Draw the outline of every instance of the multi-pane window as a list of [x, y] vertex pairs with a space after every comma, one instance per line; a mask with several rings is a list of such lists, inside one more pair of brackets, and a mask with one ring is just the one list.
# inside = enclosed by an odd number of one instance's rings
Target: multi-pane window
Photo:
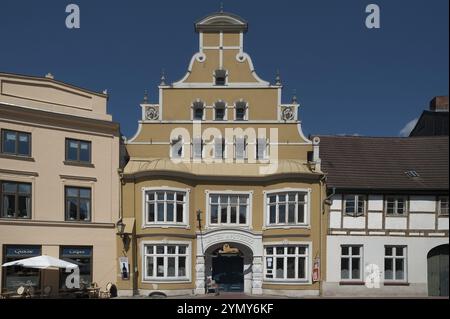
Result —
[[259, 138], [257, 139], [256, 150], [256, 155], [258, 160], [263, 160], [267, 159], [267, 142], [266, 138]]
[[29, 133], [7, 130], [1, 130], [2, 135], [1, 139], [2, 141], [1, 148], [1, 152], [5, 154], [15, 155], [22, 156], [31, 156], [31, 134]]
[[247, 142], [246, 138], [242, 137], [237, 137], [235, 140], [235, 159], [238, 160], [245, 160], [247, 157]]
[[245, 102], [238, 102], [236, 103], [235, 112], [235, 119], [238, 121], [242, 121], [247, 119], [247, 103]]
[[200, 101], [198, 101], [193, 103], [193, 120], [195, 120], [200, 121], [204, 119], [204, 103]]
[[67, 221], [91, 221], [91, 209], [92, 205], [91, 190], [90, 188], [74, 187], [65, 187], [65, 215]]
[[66, 161], [75, 162], [90, 163], [91, 161], [91, 142], [72, 139], [66, 139]]
[[344, 206], [345, 214], [356, 217], [359, 216], [363, 216], [365, 212], [365, 196], [363, 195], [346, 195], [344, 198]]
[[308, 277], [308, 245], [300, 245], [298, 246], [269, 246], [265, 247], [264, 263], [265, 267], [265, 279], [271, 280], [302, 281], [306, 281]]
[[189, 245], [162, 245], [152, 244], [144, 246], [144, 280], [188, 280], [188, 270], [190, 266], [188, 261], [189, 253]]
[[209, 196], [210, 222], [211, 225], [232, 225], [237, 226], [242, 225], [246, 225], [248, 221], [249, 203], [249, 194], [212, 194]]
[[439, 214], [442, 215], [448, 215], [449, 213], [449, 200], [448, 196], [443, 196], [439, 198]]
[[187, 196], [186, 192], [178, 191], [158, 190], [145, 191], [146, 209], [146, 224], [186, 224], [185, 215], [185, 211], [187, 211]]
[[226, 106], [224, 102], [217, 102], [215, 105], [215, 120], [218, 121], [223, 121], [225, 120], [226, 112]]
[[356, 246], [341, 246], [341, 280], [362, 280], [362, 253], [363, 249], [362, 246]]
[[307, 225], [307, 202], [308, 194], [305, 192], [284, 192], [282, 193], [274, 193], [268, 194], [266, 198], [267, 212], [268, 212], [267, 221], [267, 226], [284, 225]]
[[384, 278], [387, 281], [406, 281], [406, 246], [385, 246], [384, 272], [385, 275]]
[[21, 183], [5, 181], [0, 181], [1, 205], [1, 218], [29, 219], [31, 218], [31, 184], [25, 183]]
[[201, 159], [203, 156], [203, 142], [202, 138], [193, 138], [193, 146], [192, 144], [193, 152], [193, 158], [196, 159]]
[[385, 202], [385, 211], [387, 215], [398, 215], [402, 216], [406, 214], [406, 210], [407, 202], [406, 198], [401, 196], [387, 196]]

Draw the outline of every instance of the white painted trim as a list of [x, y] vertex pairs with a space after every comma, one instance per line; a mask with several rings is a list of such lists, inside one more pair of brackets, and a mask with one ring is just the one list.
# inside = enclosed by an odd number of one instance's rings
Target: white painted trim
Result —
[[[301, 285], [312, 285], [312, 268], [313, 260], [312, 256], [313, 252], [312, 247], [312, 241], [295, 241], [283, 240], [285, 241], [263, 242], [263, 269], [262, 273], [263, 277], [262, 279], [264, 284]], [[289, 246], [307, 246], [308, 248], [307, 256], [308, 262], [307, 272], [306, 276], [307, 280], [300, 280], [270, 279], [266, 279], [265, 273], [266, 269], [266, 254], [265, 250], [266, 246], [284, 246], [282, 247]], [[291, 255], [294, 256], [299, 256], [297, 255]]]
[[[285, 229], [296, 228], [311, 229], [311, 198], [312, 188], [282, 188], [268, 191], [263, 191], [263, 211], [264, 215], [263, 222], [263, 229], [274, 229], [281, 228]], [[305, 224], [295, 224], [293, 225], [285, 224], [269, 225], [269, 212], [267, 208], [267, 199], [268, 195], [282, 193], [288, 193], [290, 192], [297, 192], [306, 193], [307, 195], [306, 209]]]
[[256, 82], [231, 82], [227, 84], [229, 85], [223, 86], [217, 86], [213, 83], [203, 82], [179, 82], [171, 84], [173, 85], [165, 88], [169, 88], [186, 89], [201, 88], [205, 89], [209, 88], [224, 89], [241, 89], [248, 88], [246, 89], [267, 88], [276, 89], [280, 86], [275, 86], [263, 84]]
[[[218, 190], [211, 190], [207, 189], [205, 190], [206, 206], [206, 218], [205, 229], [221, 229], [225, 228], [234, 229], [252, 229], [252, 218], [253, 212], [252, 207], [253, 197], [254, 191], [244, 191], [222, 190], [224, 191]], [[210, 215], [211, 217], [209, 201], [211, 195], [249, 195], [249, 200], [246, 219], [246, 224], [220, 224], [214, 225], [210, 223]], [[220, 212], [217, 213], [220, 214]], [[239, 216], [236, 217], [239, 218]]]
[[[151, 283], [155, 284], [174, 283], [192, 283], [192, 275], [191, 271], [192, 267], [192, 241], [180, 241], [164, 240], [162, 241], [141, 241], [141, 271], [142, 269], [141, 283]], [[186, 279], [162, 280], [146, 279], [145, 248], [146, 245], [160, 245], [164, 246], [177, 245], [182, 245], [187, 246], [186, 267]], [[178, 254], [173, 256], [179, 256]]]
[[[141, 191], [142, 197], [141, 201], [142, 205], [141, 209], [142, 213], [142, 222], [141, 229], [152, 228], [183, 228], [190, 227], [189, 211], [190, 207], [189, 202], [191, 189], [187, 188], [177, 188], [166, 186], [162, 186], [160, 187], [142, 187]], [[184, 192], [186, 197], [183, 214], [184, 223], [157, 223], [159, 222], [151, 223], [147, 223], [147, 216], [146, 193], [149, 191], [180, 192]], [[155, 221], [157, 219], [155, 210]]]
[[[215, 123], [228, 122], [228, 109], [231, 107], [229, 107], [227, 102], [219, 99], [220, 100], [217, 100], [211, 108], [213, 109], [213, 122]], [[224, 119], [222, 120], [216, 120], [216, 108], [217, 103], [224, 103], [225, 106], [224, 111], [225, 111], [224, 115]]]

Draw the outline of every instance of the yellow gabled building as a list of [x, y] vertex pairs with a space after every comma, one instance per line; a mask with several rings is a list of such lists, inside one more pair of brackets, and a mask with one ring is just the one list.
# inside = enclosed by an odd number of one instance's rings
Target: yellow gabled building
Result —
[[247, 22], [233, 14], [218, 12], [205, 17], [194, 25], [199, 37], [199, 51], [192, 57], [186, 75], [176, 83], [166, 84], [163, 77], [159, 89], [159, 102], [151, 105], [145, 97], [137, 132], [126, 144], [129, 160], [122, 175], [122, 230], [118, 242], [118, 254], [123, 263], [119, 270], [118, 290], [120, 295], [163, 293], [167, 295], [205, 294], [212, 279], [223, 291], [238, 291], [250, 294], [270, 294], [294, 296], [319, 295], [321, 266], [325, 264], [321, 238], [325, 237], [326, 223], [322, 215], [322, 203], [324, 198], [323, 177], [316, 151], [318, 141], [311, 141], [303, 135], [296, 97], [290, 104], [282, 104], [282, 85], [278, 76], [274, 85], [259, 78], [249, 55], [244, 52], [244, 36], [248, 28]]

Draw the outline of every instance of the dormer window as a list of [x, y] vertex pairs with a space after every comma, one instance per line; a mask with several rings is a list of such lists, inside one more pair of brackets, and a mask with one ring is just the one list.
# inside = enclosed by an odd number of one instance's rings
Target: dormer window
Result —
[[196, 101], [198, 102], [194, 102], [193, 107], [193, 120], [196, 120], [200, 121], [204, 119], [204, 103], [200, 101]]
[[220, 101], [215, 104], [215, 120], [218, 121], [222, 121], [226, 120], [226, 106], [224, 102]]
[[236, 103], [235, 114], [235, 120], [238, 121], [243, 121], [247, 119], [247, 103], [242, 101]]
[[215, 71], [215, 85], [219, 86], [223, 86], [226, 85], [226, 80], [227, 74], [226, 70], [225, 70], [220, 69]]

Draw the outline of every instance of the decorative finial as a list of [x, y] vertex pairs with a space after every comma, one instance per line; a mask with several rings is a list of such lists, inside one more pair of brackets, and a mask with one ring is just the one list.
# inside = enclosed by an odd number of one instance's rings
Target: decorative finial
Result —
[[108, 90], [106, 89], [104, 89], [103, 92], [104, 95], [108, 95]]
[[224, 11], [224, 4], [222, 1], [220, 4], [220, 13], [223, 13]]
[[165, 86], [166, 84], [165, 70], [163, 69], [162, 69], [160, 82], [160, 86]]
[[277, 71], [275, 81], [276, 81], [275, 85], [280, 86], [282, 85], [280, 73], [279, 69], [277, 69]]
[[144, 104], [148, 104], [148, 92], [146, 88], [144, 91], [144, 95], [143, 102]]
[[53, 74], [49, 72], [49, 73], [46, 74], [45, 77], [50, 79], [54, 79], [54, 78]]
[[297, 94], [297, 90], [295, 88], [293, 91], [292, 102], [292, 104], [298, 104]]

